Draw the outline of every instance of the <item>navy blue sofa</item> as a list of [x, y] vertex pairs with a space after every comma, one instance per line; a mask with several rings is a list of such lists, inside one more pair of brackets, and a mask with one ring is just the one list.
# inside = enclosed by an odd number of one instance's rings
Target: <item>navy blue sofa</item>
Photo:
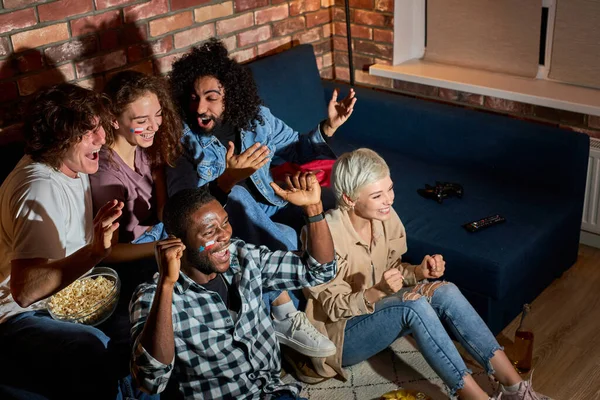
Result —
[[[386, 159], [391, 169], [396, 193], [395, 208], [407, 229], [408, 249], [405, 260], [419, 264], [425, 254], [442, 253], [447, 263], [445, 279], [456, 283], [496, 335], [520, 312], [523, 303], [530, 302], [576, 261], [577, 255], [589, 150], [589, 139], [586, 135], [541, 124], [475, 110], [364, 88], [355, 88], [358, 100], [353, 115], [334, 137], [331, 146], [337, 154], [360, 147], [371, 147]], [[300, 132], [306, 132], [325, 117], [326, 105], [334, 87], [340, 88], [342, 97], [348, 93], [348, 85], [321, 80], [311, 45], [302, 45], [285, 52], [250, 63], [262, 99], [275, 115]], [[437, 181], [459, 182], [465, 187], [463, 199], [451, 198], [440, 204], [417, 195], [417, 189]], [[476, 233], [469, 233], [460, 225], [497, 213], [508, 219], [505, 223]]]

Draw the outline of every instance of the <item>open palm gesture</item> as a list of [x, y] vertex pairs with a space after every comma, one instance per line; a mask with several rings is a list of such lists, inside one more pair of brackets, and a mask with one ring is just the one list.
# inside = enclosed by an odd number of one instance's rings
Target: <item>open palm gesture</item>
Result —
[[339, 127], [349, 118], [353, 111], [353, 108], [357, 100], [354, 90], [351, 88], [349, 94], [342, 100], [338, 102], [337, 99], [339, 90], [335, 89], [332, 95], [332, 97], [328, 105], [328, 118], [324, 127], [324, 133], [328, 136], [332, 136]]

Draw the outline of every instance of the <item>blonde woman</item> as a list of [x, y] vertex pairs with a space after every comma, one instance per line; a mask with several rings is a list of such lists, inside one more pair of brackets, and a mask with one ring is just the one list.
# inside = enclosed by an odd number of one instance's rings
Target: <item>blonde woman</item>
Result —
[[517, 400], [549, 399], [532, 391], [531, 381], [523, 381], [486, 325], [455, 285], [444, 281], [426, 281], [444, 276], [445, 262], [442, 255], [427, 255], [418, 266], [402, 262], [402, 256], [407, 250], [405, 228], [393, 208], [394, 196], [393, 184], [387, 164], [377, 153], [368, 149], [359, 149], [341, 156], [334, 165], [332, 177], [338, 208], [327, 213], [326, 217], [334, 240], [338, 267], [337, 276], [327, 284], [305, 289], [308, 300], [306, 313], [313, 324], [336, 344], [338, 351], [334, 356], [312, 360], [316, 371], [322, 377], [346, 376], [343, 367], [354, 365], [384, 350], [398, 338], [411, 332], [425, 359], [459, 399], [486, 400], [490, 398], [476, 383], [442, 324], [444, 322], [469, 353], [503, 385], [492, 399]]

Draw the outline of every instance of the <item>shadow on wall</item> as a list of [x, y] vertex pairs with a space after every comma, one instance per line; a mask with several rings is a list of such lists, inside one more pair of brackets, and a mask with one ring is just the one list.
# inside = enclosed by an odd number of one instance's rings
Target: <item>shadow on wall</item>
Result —
[[[0, 171], [0, 183], [4, 180], [23, 155], [24, 151], [24, 141], [22, 133], [22, 122], [26, 115], [27, 104], [36, 90], [36, 82], [44, 82], [44, 87], [65, 82], [65, 77], [59, 69], [53, 68], [41, 73], [38, 72], [34, 75], [26, 75], [18, 79], [17, 86], [20, 96], [13, 100], [5, 102], [4, 96], [0, 95], [2, 101], [0, 119], [0, 157], [2, 164]], [[12, 53], [4, 64], [0, 72], [0, 79], [37, 70], [51, 65], [45, 55], [37, 49], [25, 49], [17, 53]]]
[[132, 23], [122, 24], [119, 15], [112, 20], [106, 21], [99, 25], [87, 25], [82, 28], [83, 32], [91, 34], [80, 39], [80, 41], [87, 41], [95, 49], [86, 56], [80, 56], [74, 63], [76, 75], [79, 79], [78, 83], [85, 87], [99, 91], [103, 89], [104, 85], [115, 73], [125, 70], [135, 70], [150, 75], [154, 74], [154, 46], [161, 45], [160, 40], [152, 43], [147, 41], [147, 32], [145, 26], [137, 26]]
[[[26, 116], [27, 103], [35, 92], [41, 89], [64, 82], [72, 82], [90, 89], [101, 91], [106, 83], [116, 72], [131, 69], [148, 74], [154, 74], [154, 46], [161, 45], [160, 41], [148, 43], [146, 28], [132, 23], [123, 24], [119, 15], [98, 25], [87, 24], [80, 26], [72, 23], [72, 34], [77, 37], [62, 44], [47, 46], [42, 50], [29, 48], [10, 54], [0, 70], [0, 84], [7, 83], [0, 92], [0, 157], [3, 161], [3, 166], [0, 170], [0, 183], [23, 155], [24, 143], [22, 132], [22, 122]], [[4, 90], [5, 87], [14, 87], [14, 90]]]
[[[16, 85], [15, 89], [18, 93], [5, 93], [0, 96], [1, 105], [0, 122], [0, 127], [5, 127], [20, 123], [22, 119], [25, 105], [30, 97], [37, 89], [40, 83], [46, 86], [59, 83], [64, 82], [65, 78], [61, 70], [53, 67], [50, 61], [40, 50], [27, 48], [17, 53], [10, 54], [8, 58], [0, 70], [0, 79], [18, 76], [14, 81]], [[2, 145], [18, 140], [18, 129], [12, 126], [8, 133], [3, 129], [0, 138], [0, 144]]]

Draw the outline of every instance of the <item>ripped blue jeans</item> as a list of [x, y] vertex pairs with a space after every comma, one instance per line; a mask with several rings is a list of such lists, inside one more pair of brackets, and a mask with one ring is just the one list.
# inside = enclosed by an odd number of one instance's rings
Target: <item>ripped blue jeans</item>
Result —
[[449, 282], [436, 287], [431, 293], [425, 293], [421, 296], [410, 287], [405, 288], [396, 294], [385, 298], [376, 303], [374, 313], [350, 318], [346, 323], [342, 362], [343, 366], [353, 365], [369, 358], [387, 348], [398, 338], [410, 333], [416, 341], [420, 351], [428, 363], [449, 388], [453, 394], [464, 386], [464, 375], [471, 372], [467, 367], [443, 325], [444, 323], [474, 359], [490, 374], [494, 373], [490, 360], [496, 351], [502, 348], [484, 322], [455, 285]]

